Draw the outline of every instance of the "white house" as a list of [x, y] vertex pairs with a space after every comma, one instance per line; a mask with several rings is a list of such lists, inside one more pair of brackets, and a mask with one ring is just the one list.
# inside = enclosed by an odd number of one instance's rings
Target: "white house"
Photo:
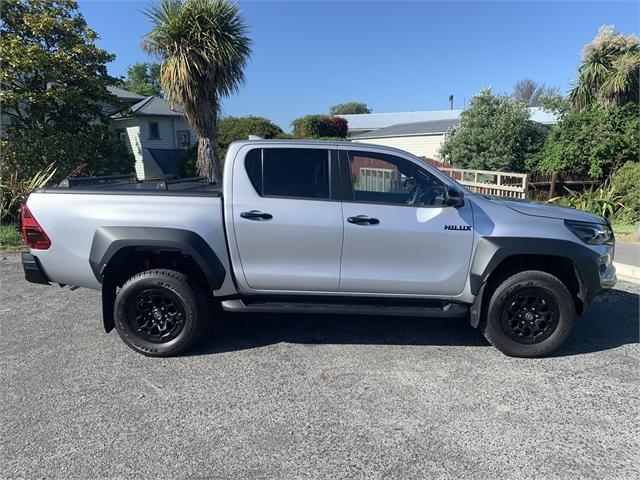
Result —
[[135, 168], [138, 178], [146, 178], [165, 174], [176, 173], [176, 163], [185, 153], [188, 148], [196, 144], [196, 139], [179, 109], [171, 109], [167, 101], [157, 96], [144, 97], [117, 87], [109, 87], [110, 92], [130, 106], [126, 112], [111, 114], [111, 125], [114, 132], [120, 140], [124, 142], [135, 157]]
[[[427, 111], [340, 115], [348, 121], [349, 130], [348, 135], [353, 142], [363, 142], [400, 148], [415, 155], [438, 159], [438, 153], [446, 135], [451, 129], [459, 124], [462, 110], [443, 110], [439, 111]], [[537, 108], [530, 108], [530, 119], [543, 124], [550, 125], [557, 123], [557, 119], [554, 115]]]

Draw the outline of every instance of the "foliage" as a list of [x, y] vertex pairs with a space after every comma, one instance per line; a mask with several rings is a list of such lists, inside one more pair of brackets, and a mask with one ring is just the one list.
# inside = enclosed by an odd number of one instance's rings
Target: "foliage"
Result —
[[18, 229], [17, 224], [8, 224], [0, 226], [0, 247], [4, 248], [9, 247], [16, 247], [22, 245], [23, 241], [21, 233]]
[[360, 102], [349, 102], [335, 105], [330, 108], [330, 115], [336, 115], [359, 114], [367, 114], [371, 113], [371, 109], [367, 105], [366, 103]]
[[179, 177], [184, 178], [193, 177], [198, 176], [197, 166], [198, 148], [197, 146], [193, 146], [188, 149], [185, 154], [177, 163], [177, 173]]
[[586, 108], [593, 103], [597, 102], [606, 107], [623, 105], [630, 102], [637, 104], [640, 99], [639, 95], [640, 85], [639, 77], [640, 65], [640, 41], [636, 35], [626, 35], [615, 32], [613, 26], [602, 26], [594, 39], [584, 47], [582, 54], [582, 63], [578, 69], [578, 81], [569, 96], [572, 103], [578, 109]]
[[106, 88], [117, 81], [107, 74], [106, 65], [115, 57], [96, 46], [97, 34], [88, 28], [74, 0], [4, 0], [2, 7], [2, 20], [0, 24], [0, 57], [3, 63], [0, 73], [0, 99], [4, 123], [1, 143], [3, 168], [16, 173], [18, 179], [28, 178], [55, 161], [58, 176], [63, 176], [79, 165], [86, 164], [89, 171], [97, 173], [120, 168], [125, 164], [133, 166], [132, 157], [116, 145], [109, 131], [108, 118], [104, 111], [104, 105], [117, 105], [118, 101]]
[[580, 111], [574, 111], [567, 113], [552, 130], [543, 147], [528, 163], [530, 169], [548, 172], [568, 170], [577, 173], [587, 174], [595, 178], [604, 179], [619, 166], [628, 161], [637, 159], [640, 152], [640, 119], [635, 105], [629, 104], [623, 107], [604, 108], [598, 104], [594, 104]]
[[514, 86], [513, 93], [512, 95], [515, 101], [522, 102], [531, 107], [538, 107], [542, 106], [541, 99], [545, 97], [559, 97], [559, 88], [547, 87], [545, 83], [540, 84], [532, 79], [524, 79], [517, 82]]
[[237, 91], [244, 82], [244, 68], [251, 52], [247, 29], [238, 6], [230, 0], [160, 0], [159, 4], [151, 8], [146, 12], [153, 25], [143, 44], [145, 50], [161, 59], [160, 82], [164, 93], [171, 104], [181, 108], [191, 128], [198, 137], [198, 170], [201, 175], [206, 175], [213, 181], [221, 181], [222, 171], [216, 148], [216, 128], [221, 99]]
[[539, 98], [538, 102], [540, 108], [555, 115], [555, 116], [559, 118], [563, 118], [566, 114], [572, 111], [572, 106], [569, 100], [565, 98], [560, 95], [544, 95]]
[[263, 117], [252, 116], [242, 117], [230, 117], [225, 117], [218, 125], [217, 141], [218, 151], [223, 161], [228, 146], [233, 142], [240, 140], [246, 140], [249, 135], [256, 135], [268, 139], [275, 138], [284, 133], [280, 127]]
[[457, 167], [479, 169], [520, 172], [524, 169], [526, 160], [540, 149], [547, 132], [546, 127], [529, 120], [529, 111], [525, 104], [515, 101], [509, 96], [494, 96], [489, 89], [484, 89], [472, 99], [468, 108], [462, 112], [460, 125], [447, 135], [440, 150], [440, 154], [446, 162]]
[[626, 163], [613, 175], [611, 184], [622, 197], [625, 208], [618, 212], [616, 216], [616, 220], [622, 223], [631, 223], [640, 221], [640, 163], [636, 161], [630, 161]]
[[556, 197], [548, 201], [559, 204], [564, 206], [568, 206], [608, 218], [612, 218], [617, 211], [626, 208], [622, 202], [623, 198], [616, 190], [615, 187], [603, 185], [594, 189], [593, 188], [580, 192], [573, 191], [565, 187], [569, 195], [562, 197]]
[[127, 77], [119, 83], [121, 87], [131, 92], [146, 96], [152, 96], [150, 95], [160, 96], [162, 93], [160, 82], [160, 65], [156, 63], [136, 63], [127, 67]]
[[348, 130], [348, 122], [341, 117], [316, 114], [310, 115], [296, 119], [292, 122], [293, 128], [293, 133], [294, 137], [311, 139], [315, 138], [330, 137], [346, 138]]
[[26, 201], [29, 194], [36, 189], [45, 187], [50, 183], [56, 172], [54, 164], [48, 166], [31, 177], [25, 180], [21, 180], [16, 171], [8, 171], [4, 168], [0, 179], [0, 190], [1, 194], [0, 203], [0, 218], [2, 222], [15, 222], [19, 220], [21, 207]]

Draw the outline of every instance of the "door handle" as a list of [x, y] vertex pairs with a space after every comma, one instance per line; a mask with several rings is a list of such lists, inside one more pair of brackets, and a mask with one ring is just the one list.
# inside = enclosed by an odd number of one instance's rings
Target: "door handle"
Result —
[[376, 218], [369, 217], [365, 215], [357, 215], [359, 216], [348, 217], [347, 220], [350, 223], [360, 225], [369, 225], [378, 224], [381, 222]]
[[253, 210], [246, 212], [242, 212], [240, 215], [241, 217], [246, 219], [259, 221], [264, 220], [269, 220], [273, 218], [272, 214], [262, 212], [257, 210]]

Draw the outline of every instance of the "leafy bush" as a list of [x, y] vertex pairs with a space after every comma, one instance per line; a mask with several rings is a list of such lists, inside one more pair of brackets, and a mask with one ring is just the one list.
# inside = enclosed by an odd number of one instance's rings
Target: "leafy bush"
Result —
[[525, 103], [516, 101], [509, 96], [494, 96], [488, 88], [472, 98], [469, 107], [462, 112], [459, 126], [447, 135], [439, 153], [447, 163], [463, 168], [520, 172], [524, 170], [527, 159], [541, 148], [548, 128], [529, 120], [529, 111]]
[[315, 114], [317, 115], [309, 115], [296, 119], [292, 122], [293, 128], [293, 134], [295, 138], [310, 139], [314, 139], [326, 137], [331, 137], [346, 138], [348, 130], [348, 122], [344, 119], [340, 117]]
[[13, 224], [8, 224], [0, 226], [0, 247], [14, 247], [22, 245], [23, 241], [21, 233], [18, 229], [17, 225]]
[[557, 125], [553, 127], [541, 151], [532, 157], [528, 163], [529, 169], [548, 172], [569, 170], [576, 173], [587, 174], [595, 178], [604, 179], [617, 167], [628, 161], [637, 159], [640, 152], [640, 120], [636, 105], [606, 108], [595, 103], [581, 111], [572, 111], [566, 114]]
[[565, 187], [569, 194], [568, 196], [554, 198], [549, 200], [551, 202], [585, 211], [608, 218], [613, 218], [616, 213], [626, 207], [622, 202], [623, 198], [616, 190], [613, 186], [603, 185], [595, 189], [592, 188], [581, 192], [576, 192]]
[[246, 140], [249, 135], [256, 135], [268, 139], [276, 138], [283, 133], [282, 129], [277, 125], [265, 118], [256, 116], [249, 116], [245, 117], [227, 117], [223, 119], [218, 123], [217, 144], [220, 157], [222, 161], [228, 147], [232, 142], [240, 140]]
[[625, 208], [618, 211], [616, 215], [616, 221], [623, 223], [632, 223], [640, 221], [640, 163], [636, 161], [629, 161], [622, 166], [614, 175], [612, 179], [612, 185], [623, 198], [622, 202], [624, 203]]
[[330, 115], [336, 115], [359, 114], [367, 114], [371, 113], [371, 109], [367, 105], [366, 103], [360, 102], [349, 102], [335, 105], [330, 108]]
[[20, 180], [16, 171], [10, 172], [4, 169], [0, 181], [0, 189], [1, 193], [0, 202], [0, 217], [2, 222], [19, 222], [21, 205], [25, 203], [29, 194], [36, 189], [44, 187], [51, 182], [57, 171], [53, 163], [26, 180]]
[[179, 177], [183, 178], [194, 177], [198, 175], [197, 166], [198, 146], [196, 145], [191, 147], [187, 150], [185, 154], [177, 163], [177, 173]]

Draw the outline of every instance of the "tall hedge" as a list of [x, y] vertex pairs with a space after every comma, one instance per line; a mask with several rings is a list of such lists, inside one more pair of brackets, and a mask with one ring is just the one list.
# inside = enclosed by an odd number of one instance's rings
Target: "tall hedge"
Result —
[[311, 139], [329, 137], [346, 138], [348, 130], [348, 124], [346, 120], [340, 117], [317, 114], [309, 115], [296, 119], [292, 122], [294, 138]]

